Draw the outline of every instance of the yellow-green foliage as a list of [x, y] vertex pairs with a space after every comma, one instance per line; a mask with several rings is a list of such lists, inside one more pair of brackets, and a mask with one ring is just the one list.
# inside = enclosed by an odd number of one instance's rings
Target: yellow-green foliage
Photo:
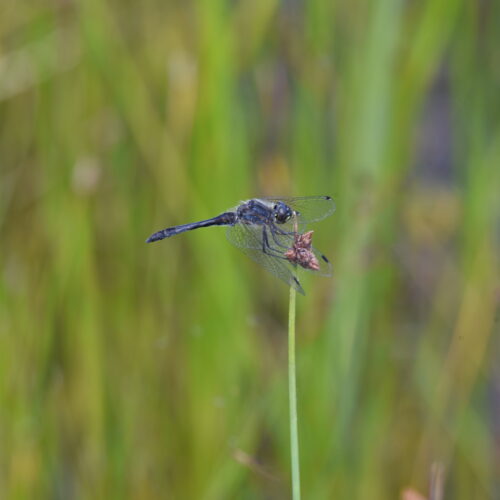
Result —
[[7, 499], [286, 499], [290, 496], [286, 366], [286, 288], [228, 244], [222, 228], [201, 230], [148, 246], [144, 239], [162, 227], [212, 216], [254, 195], [331, 195], [337, 201], [337, 214], [315, 227], [315, 244], [333, 259], [334, 279], [302, 277], [307, 296], [298, 298], [297, 348], [302, 489], [304, 499], [397, 499], [407, 487], [427, 495], [432, 463], [444, 467], [446, 498], [460, 500], [495, 498], [499, 491], [500, 374], [498, 367], [500, 148], [500, 3], [458, 0], [304, 1], [248, 0], [164, 1], [72, 0], [51, 2], [2, 0], [0, 27], [0, 497]]

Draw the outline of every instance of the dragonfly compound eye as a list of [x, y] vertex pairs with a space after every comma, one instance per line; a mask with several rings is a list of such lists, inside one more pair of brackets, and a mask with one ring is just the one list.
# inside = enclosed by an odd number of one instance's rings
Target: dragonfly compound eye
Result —
[[282, 203], [279, 203], [274, 206], [274, 214], [275, 220], [279, 223], [284, 223], [288, 221], [291, 217], [292, 215], [292, 210], [286, 204]]

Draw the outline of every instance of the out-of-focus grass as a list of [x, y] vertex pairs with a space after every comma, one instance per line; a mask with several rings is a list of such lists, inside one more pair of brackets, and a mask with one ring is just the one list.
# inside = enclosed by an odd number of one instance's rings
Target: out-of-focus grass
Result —
[[316, 242], [334, 261], [334, 280], [303, 278], [308, 295], [298, 303], [298, 372], [302, 483], [304, 498], [396, 498], [409, 486], [426, 494], [432, 463], [444, 466], [447, 499], [495, 498], [499, 493], [498, 251], [500, 156], [500, 12], [497, 4], [446, 0], [414, 2], [278, 2], [262, 1], [140, 2], [82, 1], [65, 2], [7, 2], [0, 18], [0, 494], [1, 498], [288, 498], [290, 493], [286, 377], [286, 290], [226, 243], [222, 229], [199, 231], [152, 246], [143, 244], [148, 234], [165, 226], [211, 216], [247, 197], [260, 194], [330, 194], [337, 200], [337, 215], [316, 228]]

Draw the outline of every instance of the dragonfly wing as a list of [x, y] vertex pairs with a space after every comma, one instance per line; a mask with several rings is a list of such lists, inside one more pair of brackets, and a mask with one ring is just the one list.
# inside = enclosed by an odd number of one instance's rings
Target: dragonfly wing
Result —
[[236, 224], [227, 228], [227, 239], [245, 254], [269, 272], [289, 285], [294, 287], [300, 294], [306, 295], [291, 265], [284, 256], [285, 249], [282, 251], [270, 246], [264, 245], [263, 236], [263, 226], [257, 225]]
[[228, 227], [226, 233], [227, 238], [232, 244], [238, 248], [249, 248], [262, 250], [263, 246], [262, 235], [262, 225], [240, 224], [236, 224]]
[[333, 214], [336, 207], [332, 198], [328, 196], [309, 196], [305, 197], [274, 197], [262, 198], [262, 200], [273, 202], [282, 202], [291, 207], [298, 214], [299, 222], [305, 223], [316, 222], [321, 220]]
[[312, 250], [318, 262], [319, 266], [319, 270], [314, 270], [307, 269], [305, 270], [313, 272], [316, 274], [326, 277], [332, 276], [332, 265], [325, 255], [318, 251], [316, 248], [312, 247], [311, 251]]

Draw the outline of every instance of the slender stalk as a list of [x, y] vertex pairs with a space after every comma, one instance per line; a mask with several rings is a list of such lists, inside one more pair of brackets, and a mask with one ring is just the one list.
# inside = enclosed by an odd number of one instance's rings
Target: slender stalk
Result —
[[291, 462], [292, 476], [292, 496], [293, 500], [300, 500], [300, 476], [299, 453], [298, 428], [297, 421], [297, 402], [296, 379], [295, 346], [295, 328], [296, 290], [292, 285], [290, 289], [289, 316], [289, 327], [288, 336], [289, 348], [288, 352], [289, 358], [288, 362], [289, 370], [289, 401], [290, 423]]

